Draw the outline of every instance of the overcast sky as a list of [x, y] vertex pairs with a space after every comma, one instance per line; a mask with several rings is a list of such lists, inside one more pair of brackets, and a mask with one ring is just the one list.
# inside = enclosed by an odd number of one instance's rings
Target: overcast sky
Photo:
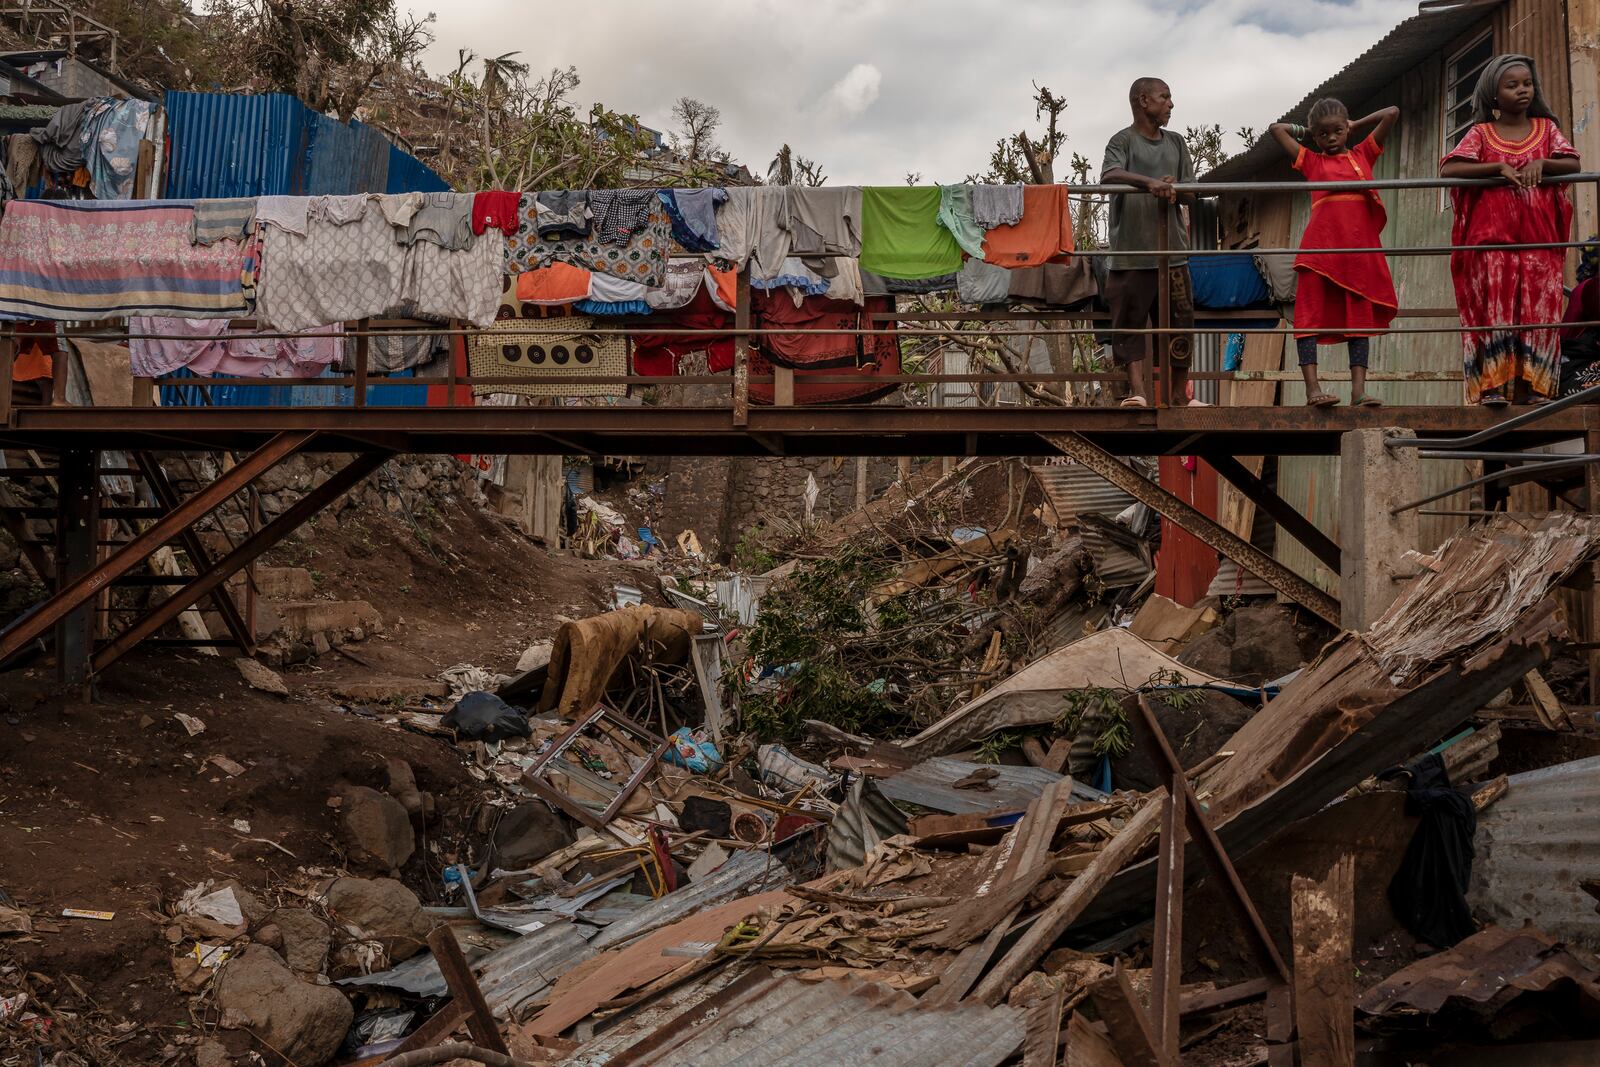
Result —
[[693, 96], [722, 109], [721, 145], [761, 176], [781, 143], [823, 164], [831, 184], [895, 184], [917, 171], [925, 183], [952, 182], [985, 169], [995, 138], [1033, 125], [1031, 98], [1034, 80], [1068, 99], [1066, 153], [1081, 152], [1098, 166], [1106, 137], [1128, 123], [1127, 86], [1145, 73], [1168, 79], [1176, 102], [1172, 128], [1219, 122], [1237, 151], [1232, 131], [1243, 125], [1263, 127], [1416, 10], [1416, 0], [767, 0], [583, 0], [556, 5], [516, 0], [435, 0], [412, 6], [437, 12], [436, 37], [424, 63], [436, 73], [453, 68], [459, 47], [490, 55], [518, 51], [536, 70], [575, 64], [583, 80], [578, 97], [637, 115], [649, 126], [670, 131], [673, 100]]

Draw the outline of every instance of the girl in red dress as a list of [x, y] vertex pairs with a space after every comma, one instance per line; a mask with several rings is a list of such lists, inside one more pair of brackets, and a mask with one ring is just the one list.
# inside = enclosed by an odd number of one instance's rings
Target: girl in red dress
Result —
[[1544, 177], [1579, 172], [1579, 155], [1558, 129], [1551, 110], [1541, 94], [1533, 61], [1523, 55], [1503, 55], [1490, 60], [1474, 90], [1475, 124], [1441, 163], [1440, 175], [1449, 178], [1504, 178], [1504, 186], [1453, 189], [1454, 216], [1452, 244], [1481, 246], [1452, 254], [1451, 265], [1457, 302], [1464, 333], [1465, 380], [1468, 402], [1497, 406], [1513, 401], [1543, 403], [1556, 393], [1559, 378], [1560, 338], [1556, 329], [1518, 329], [1527, 324], [1559, 322], [1562, 318], [1564, 249], [1495, 250], [1496, 245], [1568, 241], [1573, 208], [1565, 186], [1543, 184]]
[[[1299, 364], [1304, 378], [1308, 406], [1335, 406], [1339, 399], [1319, 386], [1317, 345], [1348, 344], [1352, 403], [1373, 407], [1381, 402], [1366, 392], [1370, 336], [1385, 331], [1397, 311], [1397, 300], [1386, 256], [1377, 252], [1347, 254], [1318, 251], [1328, 248], [1379, 248], [1387, 213], [1376, 190], [1312, 191], [1312, 210], [1295, 263], [1297, 281], [1294, 322]], [[1270, 131], [1308, 182], [1371, 181], [1374, 164], [1400, 112], [1391, 106], [1352, 123], [1345, 105], [1336, 99], [1321, 99], [1312, 106], [1306, 128], [1276, 122]], [[1310, 151], [1300, 143], [1308, 135], [1316, 151]]]

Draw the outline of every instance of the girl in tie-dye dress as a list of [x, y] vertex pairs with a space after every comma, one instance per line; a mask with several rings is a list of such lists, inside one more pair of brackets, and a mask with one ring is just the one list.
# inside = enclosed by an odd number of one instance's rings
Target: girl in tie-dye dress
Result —
[[1514, 401], [1542, 403], [1557, 392], [1561, 340], [1556, 329], [1521, 329], [1527, 325], [1561, 322], [1565, 249], [1501, 250], [1494, 246], [1568, 241], [1573, 208], [1565, 185], [1546, 184], [1544, 178], [1579, 171], [1578, 153], [1563, 136], [1541, 94], [1532, 59], [1511, 54], [1492, 59], [1481, 76], [1474, 95], [1476, 123], [1441, 163], [1441, 176], [1464, 178], [1504, 177], [1505, 185], [1454, 189], [1453, 244], [1476, 246], [1451, 255], [1451, 268], [1464, 337], [1465, 376], [1468, 402], [1496, 406]]

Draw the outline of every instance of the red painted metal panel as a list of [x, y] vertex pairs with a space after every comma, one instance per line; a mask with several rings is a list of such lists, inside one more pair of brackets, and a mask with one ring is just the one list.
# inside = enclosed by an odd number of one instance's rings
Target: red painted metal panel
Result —
[[[1156, 558], [1156, 592], [1184, 606], [1192, 606], [1204, 597], [1218, 570], [1219, 563], [1217, 551], [1169, 520], [1163, 519], [1161, 547]], [[1213, 468], [1193, 457], [1165, 456], [1159, 459], [1160, 485], [1210, 518], [1216, 519], [1218, 514], [1218, 478]]]

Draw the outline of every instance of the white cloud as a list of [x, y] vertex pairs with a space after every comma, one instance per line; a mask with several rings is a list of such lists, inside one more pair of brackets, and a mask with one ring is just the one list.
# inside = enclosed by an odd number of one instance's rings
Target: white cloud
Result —
[[878, 99], [882, 81], [882, 72], [872, 64], [858, 63], [828, 89], [823, 98], [824, 111], [851, 117], [862, 114]]
[[782, 143], [822, 163], [835, 184], [894, 184], [913, 170], [929, 181], [951, 182], [984, 169], [995, 140], [1035, 126], [1031, 98], [1035, 81], [1068, 99], [1066, 153], [1080, 152], [1097, 166], [1105, 140], [1129, 121], [1125, 90], [1135, 77], [1150, 74], [1167, 78], [1175, 95], [1174, 128], [1215, 122], [1230, 133], [1241, 126], [1263, 127], [1416, 10], [1414, 0], [1122, 0], [1112, 5], [1098, 0], [909, 0], [700, 0], [692, 6], [625, 0], [588, 0], [579, 19], [530, 19], [520, 0], [472, 0], [439, 11], [436, 42], [426, 59], [431, 70], [453, 69], [457, 47], [495, 55], [517, 48], [536, 67], [574, 64], [581, 74], [580, 103], [598, 100], [668, 131], [672, 101], [687, 94], [720, 107], [724, 122], [718, 140], [759, 174]]

